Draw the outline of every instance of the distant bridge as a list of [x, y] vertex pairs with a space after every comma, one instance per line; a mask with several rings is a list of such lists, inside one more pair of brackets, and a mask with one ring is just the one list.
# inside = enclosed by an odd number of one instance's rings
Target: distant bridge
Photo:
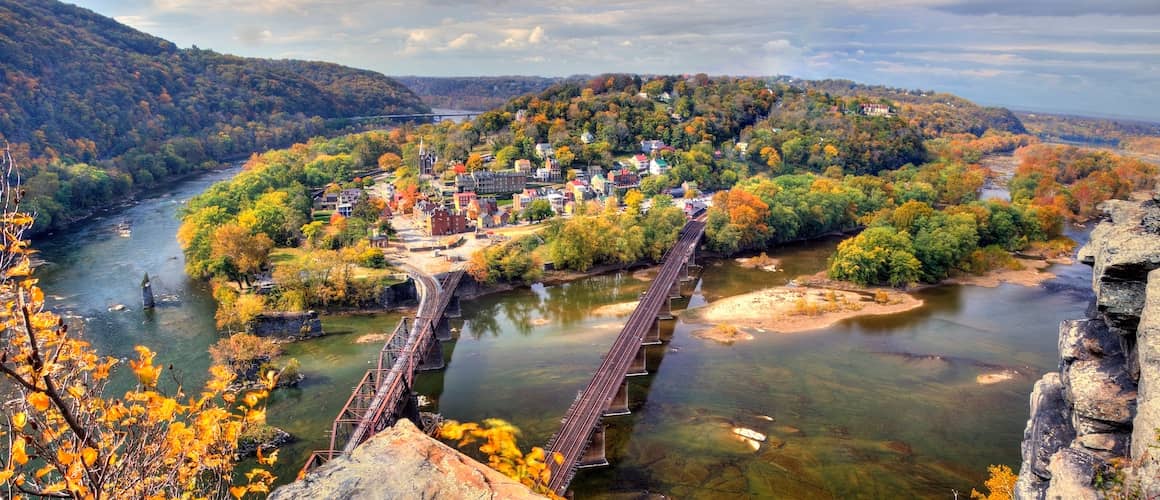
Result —
[[382, 122], [423, 120], [429, 119], [436, 122], [452, 118], [461, 118], [470, 119], [480, 116], [483, 112], [471, 111], [447, 111], [449, 112], [433, 113], [393, 114], [385, 115], [360, 116], [334, 119], [358, 122]]
[[548, 456], [559, 453], [564, 460], [558, 464], [549, 457], [548, 464], [551, 471], [548, 488], [563, 496], [577, 469], [607, 465], [603, 417], [629, 414], [627, 377], [647, 374], [645, 354], [645, 346], [661, 343], [659, 319], [672, 319], [670, 299], [680, 297], [680, 282], [687, 277], [695, 250], [705, 230], [705, 224], [702, 218], [689, 221], [682, 230], [676, 243], [665, 256], [661, 269], [647, 290], [585, 389], [579, 393], [564, 417], [560, 429], [547, 444]]
[[329, 449], [313, 451], [302, 470], [306, 473], [335, 457], [347, 455], [376, 433], [392, 425], [401, 418], [411, 419], [416, 425], [422, 427], [416, 396], [411, 392], [416, 371], [440, 370], [444, 365], [441, 341], [451, 340], [450, 330], [444, 320], [446, 314], [458, 315], [459, 307], [455, 291], [464, 273], [461, 269], [447, 274], [441, 284], [433, 277], [417, 270], [407, 272], [414, 279], [421, 301], [414, 319], [403, 318], [383, 345], [375, 367], [368, 370], [332, 424]]

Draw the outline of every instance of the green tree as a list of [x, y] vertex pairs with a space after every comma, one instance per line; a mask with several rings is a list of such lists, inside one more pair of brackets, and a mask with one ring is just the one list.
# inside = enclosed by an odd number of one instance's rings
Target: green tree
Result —
[[846, 280], [865, 286], [887, 284], [894, 286], [903, 286], [918, 281], [921, 275], [922, 265], [914, 255], [914, 247], [910, 236], [891, 227], [874, 227], [840, 243], [836, 253], [831, 259], [829, 274], [833, 279]]

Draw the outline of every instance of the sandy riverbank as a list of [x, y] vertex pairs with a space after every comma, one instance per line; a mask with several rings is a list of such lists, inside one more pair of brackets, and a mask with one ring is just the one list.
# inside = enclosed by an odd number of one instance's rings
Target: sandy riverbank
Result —
[[[799, 332], [824, 328], [845, 319], [863, 316], [893, 314], [911, 310], [922, 306], [924, 302], [908, 294], [889, 289], [873, 289], [863, 292], [800, 287], [776, 287], [718, 300], [703, 308], [687, 311], [682, 317], [687, 321], [709, 324], [724, 324], [738, 327], [787, 333]], [[874, 295], [879, 292], [884, 300], [876, 302]]]
[[636, 308], [640, 301], [638, 301], [611, 304], [599, 307], [593, 310], [591, 314], [595, 316], [608, 317], [617, 317], [630, 315]]
[[1053, 263], [1047, 260], [1017, 258], [1016, 261], [1021, 265], [1023, 269], [999, 269], [990, 271], [982, 275], [966, 275], [946, 279], [943, 283], [947, 284], [968, 285], [992, 288], [998, 287], [1002, 283], [1007, 283], [1030, 287], [1035, 287], [1057, 276], [1044, 270]]

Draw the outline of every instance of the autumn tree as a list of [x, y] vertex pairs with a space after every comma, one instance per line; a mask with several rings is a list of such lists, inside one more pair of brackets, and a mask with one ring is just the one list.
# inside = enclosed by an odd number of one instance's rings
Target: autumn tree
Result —
[[552, 499], [563, 499], [548, 488], [550, 478], [549, 459], [558, 464], [563, 463], [563, 456], [558, 453], [549, 458], [541, 447], [534, 447], [526, 454], [519, 449], [517, 439], [520, 433], [518, 428], [501, 419], [485, 419], [482, 425], [470, 422], [462, 423], [452, 420], [445, 421], [440, 427], [439, 434], [441, 438], [455, 442], [457, 447], [462, 448], [479, 443], [478, 452], [485, 456], [489, 467], [527, 486], [535, 492], [545, 495]]
[[250, 276], [259, 272], [267, 260], [270, 252], [274, 245], [272, 240], [264, 233], [253, 234], [247, 229], [236, 223], [228, 223], [219, 227], [214, 231], [211, 246], [211, 259], [219, 264], [219, 273], [237, 281], [240, 287], [244, 281], [248, 285]]
[[1008, 466], [1004, 465], [992, 465], [987, 468], [991, 476], [984, 483], [988, 493], [984, 494], [972, 488], [970, 499], [989, 500], [1010, 500], [1015, 498], [1015, 485], [1018, 478]]
[[383, 154], [378, 158], [377, 163], [381, 170], [389, 172], [393, 172], [402, 165], [402, 158], [397, 154], [392, 152], [388, 152]]
[[244, 380], [252, 380], [261, 375], [258, 370], [261, 365], [269, 362], [281, 354], [281, 350], [278, 344], [271, 339], [244, 333], [237, 333], [219, 340], [209, 347], [209, 353], [215, 365], [228, 366], [235, 376]]
[[[43, 292], [32, 275], [29, 244], [21, 236], [34, 220], [20, 212], [14, 190], [5, 185], [0, 192], [0, 237], [5, 243], [0, 258], [0, 292], [5, 305], [0, 311], [0, 373], [14, 395], [4, 405], [6, 424], [0, 432], [9, 453], [0, 458], [0, 488], [9, 499], [27, 496], [47, 498], [218, 498], [268, 492], [274, 476], [262, 468], [246, 472], [244, 481], [235, 477], [235, 456], [238, 438], [248, 427], [264, 423], [265, 409], [261, 406], [275, 380], [267, 378], [265, 388], [240, 394], [225, 392], [233, 377], [228, 369], [215, 365], [203, 390], [189, 394], [181, 384], [162, 384], [163, 367], [155, 363], [156, 354], [145, 346], [136, 347], [137, 357], [127, 362], [136, 383], [120, 397], [107, 397], [109, 378], [119, 363], [117, 358], [102, 356], [60, 317], [46, 309]], [[12, 175], [10, 160], [4, 157], [7, 174]], [[274, 457], [262, 457], [260, 461], [269, 465]]]

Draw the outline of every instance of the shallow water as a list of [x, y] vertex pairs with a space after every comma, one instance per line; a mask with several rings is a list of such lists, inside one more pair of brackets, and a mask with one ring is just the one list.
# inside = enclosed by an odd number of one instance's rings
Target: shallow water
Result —
[[[649, 349], [650, 375], [630, 380], [631, 416], [608, 418], [610, 468], [582, 471], [572, 483], [578, 498], [599, 498], [621, 492], [653, 491], [683, 498], [949, 497], [981, 485], [990, 462], [1016, 466], [1031, 384], [1056, 364], [1056, 331], [1059, 320], [1081, 316], [1090, 298], [1090, 272], [1085, 265], [1051, 267], [1060, 277], [1040, 287], [939, 287], [920, 292], [925, 307], [899, 315], [848, 320], [822, 330], [789, 335], [754, 332], [755, 340], [725, 346], [691, 336], [698, 326], [669, 321], [663, 333], [672, 341]], [[649, 284], [626, 273], [600, 276], [558, 286], [526, 289], [464, 302], [459, 341], [446, 345], [447, 371], [418, 376], [416, 390], [434, 399], [445, 417], [466, 420], [501, 417], [521, 427], [524, 447], [546, 443], [577, 391], [586, 383], [625, 319], [592, 315], [596, 307], [634, 300]], [[189, 385], [201, 384], [208, 362], [207, 347], [219, 337], [213, 326], [213, 303], [205, 286], [184, 277], [175, 214], [182, 201], [233, 172], [221, 172], [178, 184], [171, 195], [148, 198], [124, 211], [33, 243], [50, 264], [36, 272], [55, 310], [83, 322], [87, 336], [105, 353], [131, 357], [133, 344], [148, 344]], [[269, 407], [270, 423], [289, 429], [300, 440], [282, 451], [277, 471], [283, 481], [292, 479], [311, 449], [325, 448], [331, 423], [380, 346], [353, 342], [363, 333], [390, 331], [400, 315], [324, 317], [328, 337], [286, 346], [286, 355], [299, 359], [308, 378], [300, 388], [276, 392]], [[745, 269], [730, 260], [705, 262], [694, 304], [786, 283], [792, 277], [822, 270], [835, 240], [771, 250], [768, 254], [781, 260], [781, 272]], [[158, 294], [174, 294], [180, 303], [141, 312], [139, 282], [147, 271]], [[1018, 370], [1014, 380], [983, 386], [974, 379], [999, 367]], [[733, 427], [751, 428], [769, 436], [757, 451], [731, 433]], [[122, 217], [133, 221], [132, 237], [120, 238], [113, 229]], [[115, 304], [127, 305], [127, 311], [108, 311]]]

